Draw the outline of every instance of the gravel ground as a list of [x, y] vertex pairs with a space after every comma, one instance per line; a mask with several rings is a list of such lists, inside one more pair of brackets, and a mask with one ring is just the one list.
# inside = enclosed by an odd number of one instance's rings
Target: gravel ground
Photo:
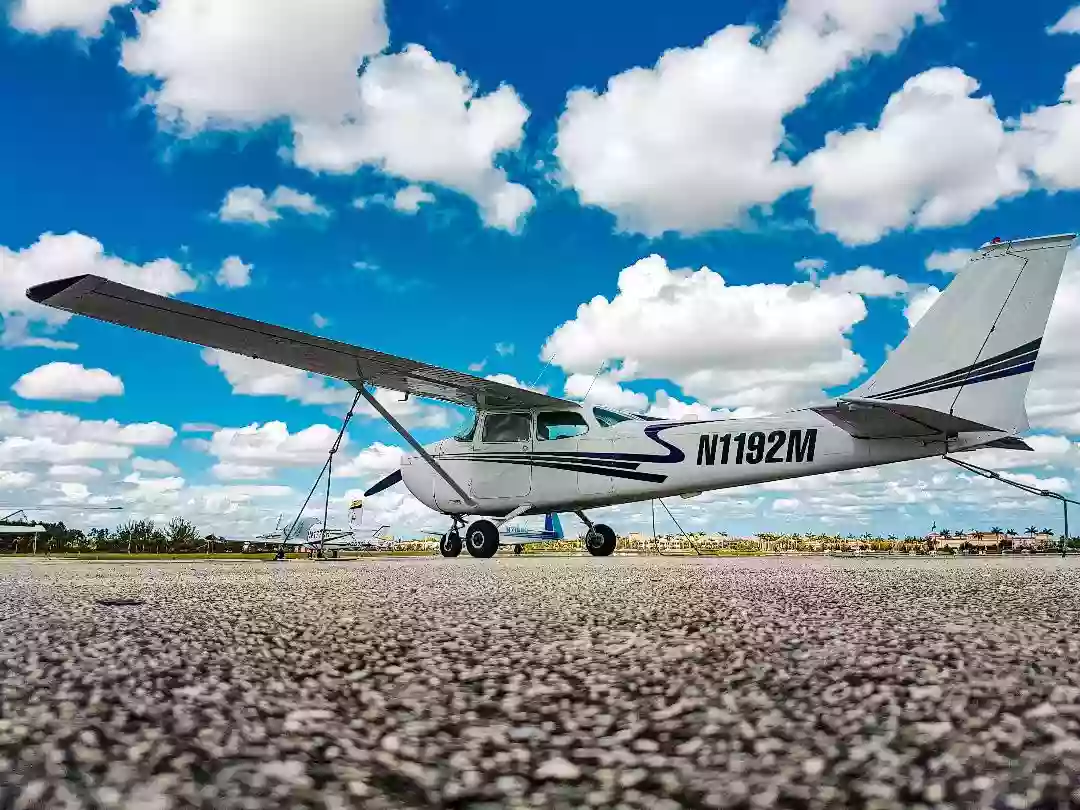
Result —
[[[965, 807], [1080, 807], [1080, 564], [1059, 559], [845, 560], [810, 559], [506, 558], [484, 561], [460, 558], [321, 563], [0, 563], [0, 809], [24, 808], [501, 807]], [[143, 600], [144, 604], [105, 606], [102, 598]]]

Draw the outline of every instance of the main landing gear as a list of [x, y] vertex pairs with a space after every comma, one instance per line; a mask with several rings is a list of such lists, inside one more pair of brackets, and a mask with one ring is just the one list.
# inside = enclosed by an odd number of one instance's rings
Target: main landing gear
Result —
[[581, 511], [577, 511], [577, 515], [587, 526], [585, 541], [586, 550], [593, 556], [609, 556], [614, 552], [616, 545], [616, 536], [614, 530], [604, 524], [595, 524]]
[[[462, 537], [461, 529], [465, 525], [460, 516], [453, 516], [452, 528], [442, 536], [440, 543], [440, 551], [443, 557], [458, 557], [464, 545], [472, 557], [481, 558], [490, 558], [496, 554], [500, 546], [499, 528], [493, 520], [479, 519], [470, 524]], [[584, 547], [592, 556], [610, 556], [614, 552], [616, 545], [615, 531], [605, 524], [595, 524], [579, 511], [578, 515], [587, 525]], [[523, 549], [520, 544], [514, 546], [514, 554], [520, 554]]]

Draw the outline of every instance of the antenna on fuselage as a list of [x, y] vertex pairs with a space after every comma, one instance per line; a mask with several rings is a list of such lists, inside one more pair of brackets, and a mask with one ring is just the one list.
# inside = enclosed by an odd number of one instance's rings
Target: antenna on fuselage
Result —
[[543, 375], [551, 365], [556, 355], [557, 354], [553, 352], [551, 356], [534, 381], [531, 387], [535, 388], [537, 384]]
[[605, 358], [601, 363], [593, 377], [589, 387], [586, 392], [582, 399], [583, 403], [587, 398], [592, 388], [599, 376], [602, 372], [606, 365], [607, 361]]

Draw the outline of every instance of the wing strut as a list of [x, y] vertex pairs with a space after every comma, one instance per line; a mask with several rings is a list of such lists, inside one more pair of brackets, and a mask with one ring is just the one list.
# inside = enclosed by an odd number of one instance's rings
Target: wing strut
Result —
[[388, 412], [368, 390], [363, 380], [352, 383], [359, 393], [418, 453], [446, 482], [453, 490], [461, 496], [465, 503], [471, 506], [475, 506], [475, 502], [462, 488], [422, 446], [393, 415]]

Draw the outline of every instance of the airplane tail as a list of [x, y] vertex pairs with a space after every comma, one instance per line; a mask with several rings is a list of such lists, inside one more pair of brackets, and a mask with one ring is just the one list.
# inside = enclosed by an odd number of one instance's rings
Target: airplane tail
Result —
[[359, 499], [351, 501], [349, 508], [349, 528], [354, 531], [361, 528], [363, 515], [363, 501]]
[[545, 518], [545, 524], [544, 529], [545, 533], [549, 532], [553, 533], [557, 539], [563, 539], [564, 536], [559, 517], [557, 513], [548, 513]]
[[1075, 234], [990, 243], [982, 247], [870, 379], [841, 399], [869, 402], [913, 414], [926, 413], [925, 409], [1014, 435], [1029, 428], [1024, 400], [1068, 252]]
[[313, 526], [319, 522], [319, 518], [315, 517], [302, 517], [294, 524], [286, 528], [285, 535], [285, 540], [290, 540], [306, 538]]

